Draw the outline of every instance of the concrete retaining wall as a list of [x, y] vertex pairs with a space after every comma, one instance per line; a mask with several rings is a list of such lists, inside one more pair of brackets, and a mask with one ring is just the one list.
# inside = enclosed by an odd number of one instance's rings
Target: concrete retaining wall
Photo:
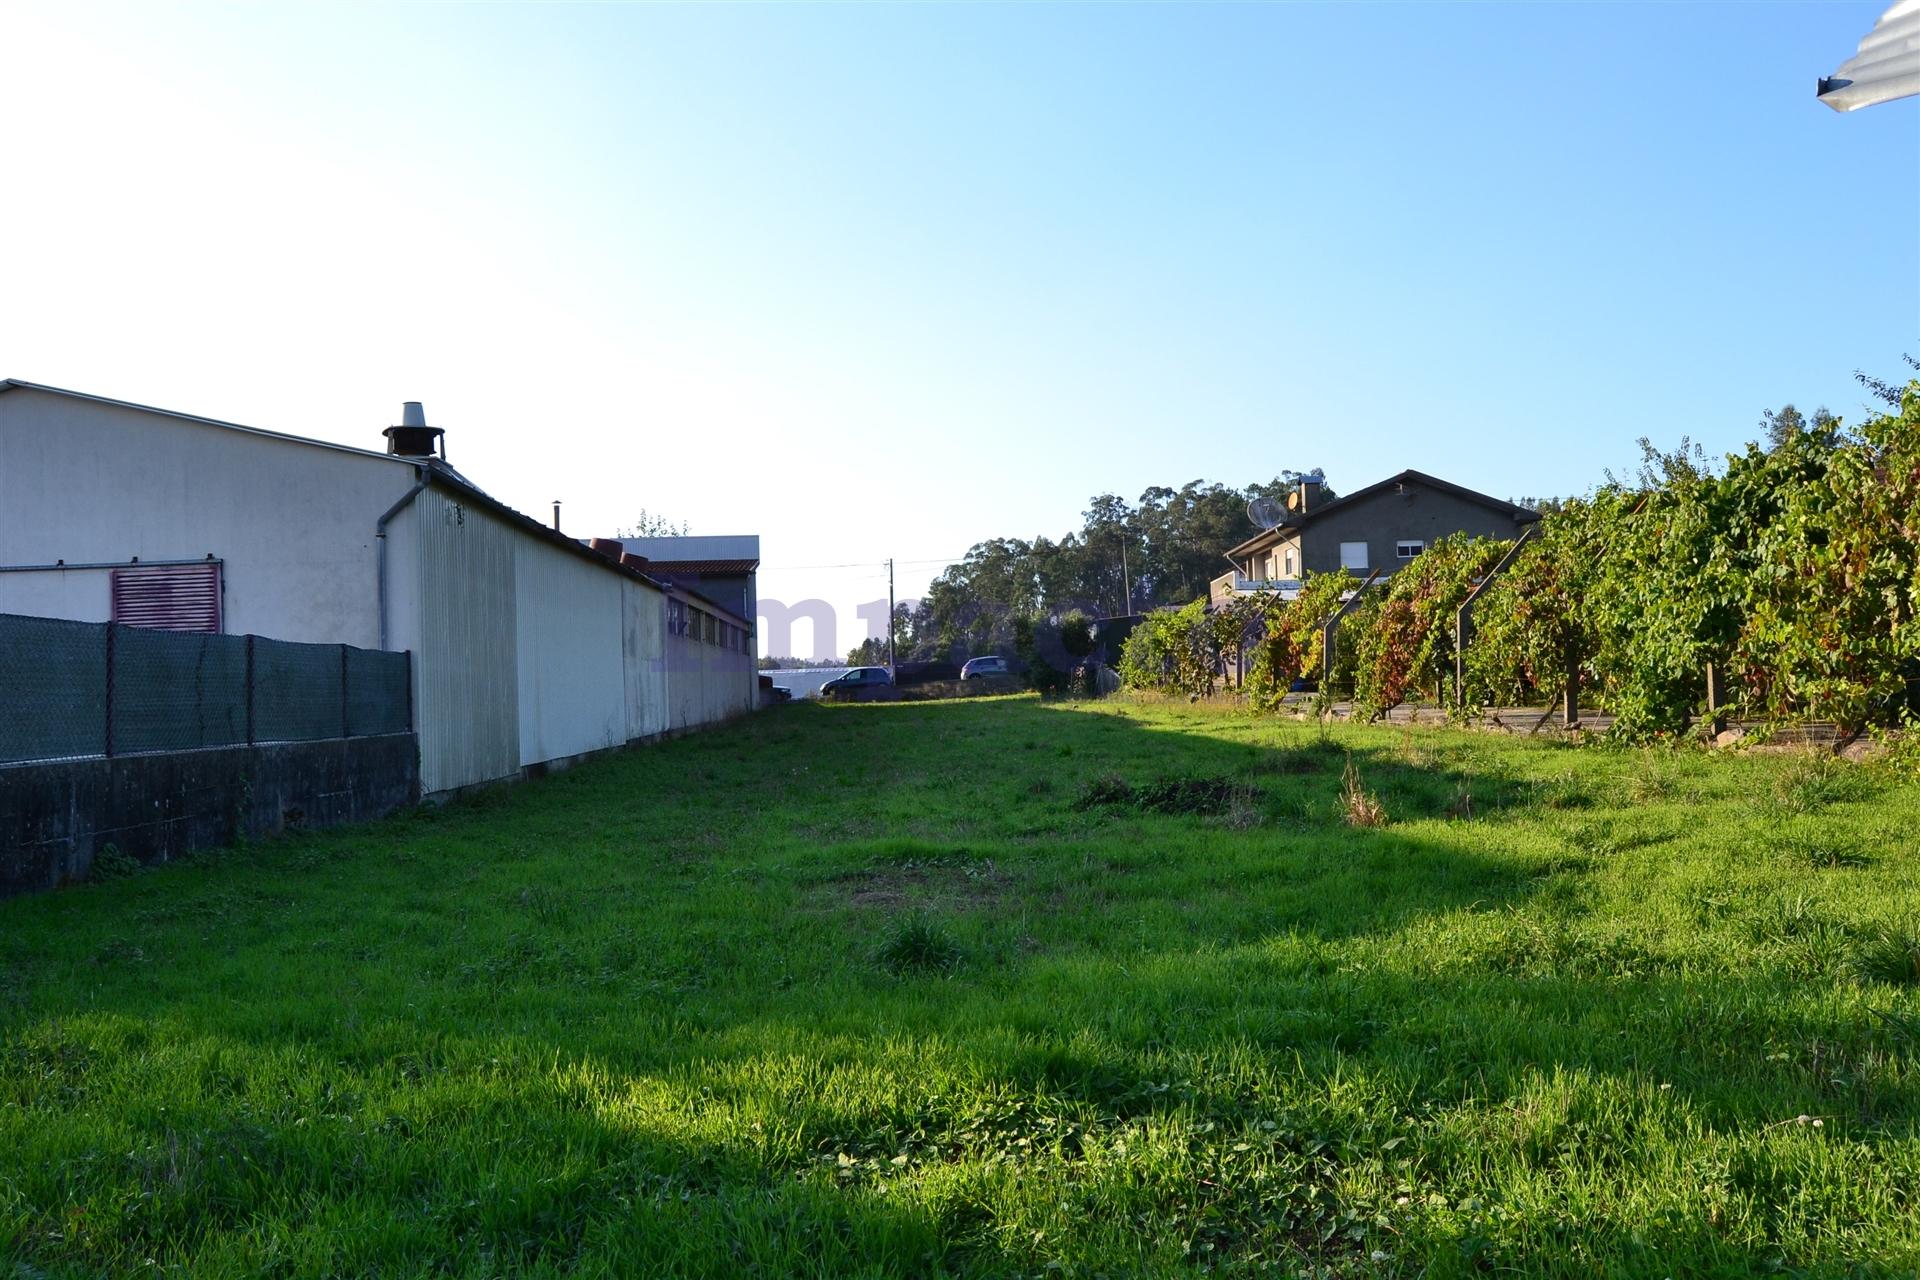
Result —
[[381, 818], [419, 799], [418, 746], [411, 733], [0, 767], [0, 897], [50, 888], [86, 878], [97, 853], [109, 845], [142, 863], [162, 863], [194, 850], [300, 827], [324, 827]]

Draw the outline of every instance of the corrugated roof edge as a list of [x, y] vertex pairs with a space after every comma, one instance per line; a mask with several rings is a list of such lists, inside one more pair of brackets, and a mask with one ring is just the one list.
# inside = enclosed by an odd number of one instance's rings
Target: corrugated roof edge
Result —
[[339, 451], [412, 466], [412, 460], [384, 452], [300, 436], [158, 407], [11, 378], [0, 379], [0, 393], [14, 389], [29, 390], [144, 412], [227, 429], [286, 442]]
[[1521, 525], [1540, 520], [1540, 513], [1413, 469], [1407, 469], [1349, 494], [1341, 496], [1271, 529], [1263, 530], [1222, 554], [1228, 559], [1260, 549], [1264, 539], [1302, 528], [1329, 512], [1384, 490], [1389, 486], [1410, 481], [1418, 482], [1508, 513]]
[[355, 454], [411, 467], [431, 469], [436, 482], [448, 485], [483, 507], [534, 534], [615, 573], [641, 581], [657, 589], [697, 599], [734, 622], [751, 628], [752, 624], [727, 607], [685, 587], [660, 580], [612, 561], [569, 537], [493, 498], [439, 459], [422, 460], [244, 425], [198, 415], [6, 377], [0, 380], [0, 394], [17, 388], [129, 409], [287, 442]]
[[522, 532], [538, 537], [613, 572], [648, 584], [662, 591], [695, 599], [737, 624], [751, 628], [751, 623], [726, 606], [686, 587], [659, 579], [624, 565], [592, 549], [578, 540], [511, 507], [472, 485], [439, 460], [434, 458], [427, 463], [435, 478], [433, 483], [442, 484], [520, 528]]

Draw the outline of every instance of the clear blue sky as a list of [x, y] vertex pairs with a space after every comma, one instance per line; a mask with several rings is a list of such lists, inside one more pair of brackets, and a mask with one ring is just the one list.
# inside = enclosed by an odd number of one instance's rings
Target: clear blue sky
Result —
[[[1855, 367], [1890, 376], [1920, 343], [1920, 100], [1839, 116], [1814, 102], [1814, 79], [1850, 56], [1882, 4], [798, 6], [12, 7], [0, 107], [10, 193], [1, 203], [0, 373], [363, 444], [415, 397], [448, 429], [451, 459], [501, 497], [536, 514], [563, 497], [570, 532], [604, 533], [644, 506], [711, 532], [760, 531], [769, 566], [937, 560], [993, 535], [1061, 535], [1093, 493], [1321, 466], [1345, 490], [1410, 465], [1501, 495], [1577, 492], [1634, 458], [1637, 435], [1737, 448], [1764, 408], [1790, 400], [1859, 416]], [[763, 591], [842, 604], [841, 648], [856, 639], [851, 604], [885, 589], [869, 570], [768, 571]], [[931, 563], [902, 572], [902, 595], [923, 587]]]

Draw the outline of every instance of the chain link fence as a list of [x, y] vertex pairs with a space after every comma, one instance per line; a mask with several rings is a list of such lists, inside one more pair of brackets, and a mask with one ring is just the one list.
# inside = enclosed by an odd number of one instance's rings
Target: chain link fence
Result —
[[411, 729], [410, 659], [408, 654], [244, 636], [191, 634], [0, 613], [0, 764], [397, 733]]

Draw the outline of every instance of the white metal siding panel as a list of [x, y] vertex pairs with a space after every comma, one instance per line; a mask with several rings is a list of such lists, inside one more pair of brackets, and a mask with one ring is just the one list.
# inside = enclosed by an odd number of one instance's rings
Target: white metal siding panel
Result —
[[623, 643], [623, 577], [603, 566], [522, 534], [515, 539], [516, 567], [520, 764], [532, 764], [620, 745], [626, 740], [626, 682]]
[[724, 646], [695, 638], [691, 632], [687, 637], [667, 637], [668, 689], [672, 728], [684, 729], [722, 721], [753, 709], [757, 680], [752, 657]]
[[520, 767], [517, 700], [515, 532], [439, 489], [429, 488], [417, 497], [408, 523], [416, 532], [419, 646], [416, 718], [421, 754], [422, 791], [431, 793], [515, 775]]
[[664, 628], [665, 597], [663, 593], [642, 583], [630, 580], [623, 582], [623, 657], [626, 692], [626, 735], [629, 740], [651, 737], [666, 732], [669, 728]]

